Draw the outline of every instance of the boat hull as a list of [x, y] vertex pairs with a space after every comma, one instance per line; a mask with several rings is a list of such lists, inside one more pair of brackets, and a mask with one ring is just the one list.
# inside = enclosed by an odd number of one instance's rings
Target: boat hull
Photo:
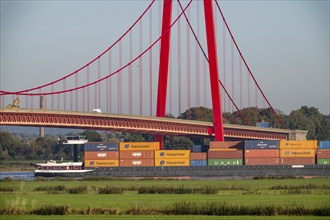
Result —
[[61, 171], [47, 170], [36, 170], [34, 173], [35, 176], [38, 177], [83, 177], [87, 175], [89, 175], [95, 170], [65, 170]]

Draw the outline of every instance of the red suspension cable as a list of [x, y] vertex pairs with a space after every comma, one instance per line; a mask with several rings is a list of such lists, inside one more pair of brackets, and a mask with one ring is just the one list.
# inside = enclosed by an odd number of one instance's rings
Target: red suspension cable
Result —
[[[199, 51], [200, 51], [198, 46], [199, 45], [195, 44], [195, 72], [196, 94], [196, 109], [197, 107], [196, 116], [196, 120], [199, 119], [200, 119], [200, 113], [199, 109], [200, 105], [200, 68], [199, 61], [200, 63]], [[196, 13], [197, 31], [197, 38], [199, 38], [200, 32], [200, 25], [199, 20], [200, 22], [199, 7], [199, 1], [197, 1], [196, 4]]]
[[[76, 88], [70, 89], [68, 89], [64, 91], [49, 92], [39, 93], [19, 93], [19, 95], [31, 96], [50, 95], [55, 94], [59, 94], [73, 91], [88, 87], [96, 84], [99, 82], [100, 82], [119, 73], [137, 60], [145, 54], [153, 47], [155, 46], [155, 44], [159, 42], [162, 37], [161, 35], [157, 40], [154, 41], [152, 45], [151, 45], [147, 48], [140, 54], [132, 60], [125, 65], [120, 68], [114, 72], [108, 75], [103, 77], [100, 79], [80, 86]], [[189, 1], [189, 2], [182, 13], [178, 16], [170, 26], [169, 29], [171, 29], [174, 24], [178, 21], [184, 12], [190, 5], [192, 1], [192, 0]], [[12, 94], [17, 94], [15, 93], [9, 93]]]
[[[89, 103], [90, 97], [90, 91], [89, 87], [85, 88], [87, 89], [87, 96], [86, 94], [87, 98], [87, 111], [89, 111], [90, 105], [90, 101]], [[90, 82], [90, 75], [89, 66], [87, 66], [86, 71], [87, 74], [86, 75], [87, 84], [91, 83]]]
[[[99, 110], [101, 107], [101, 103], [100, 105], [101, 101], [101, 82], [99, 82], [98, 85], [98, 89], [97, 102], [97, 106], [96, 106]], [[98, 79], [102, 78], [101, 77], [101, 61], [100, 59], [102, 58], [99, 58], [97, 64], [98, 62]]]
[[[191, 75], [190, 52], [190, 29], [188, 25], [186, 27], [186, 38], [187, 56], [187, 108], [188, 110], [191, 106], [191, 93]], [[190, 14], [190, 11], [188, 8], [187, 12], [187, 16], [189, 21]], [[190, 112], [188, 112], [188, 119], [190, 119]]]
[[239, 59], [239, 67], [240, 81], [240, 109], [242, 109], [242, 95], [243, 97], [242, 90], [242, 85], [243, 87], [242, 80], [242, 61], [243, 60]]
[[[64, 103], [63, 104], [64, 110], [66, 110], [66, 93], [63, 94]], [[66, 80], [67, 79], [63, 80], [63, 90], [66, 90]]]
[[[142, 108], [143, 102], [143, 85], [142, 68], [142, 57], [140, 57], [139, 60], [139, 101], [140, 115], [142, 115], [143, 107]], [[142, 48], [142, 21], [141, 19], [139, 26], [140, 49], [140, 53], [142, 53], [143, 49]]]
[[[181, 106], [182, 100], [181, 87], [182, 89], [181, 78], [181, 20], [179, 20], [178, 23], [177, 28], [178, 26], [178, 99], [179, 115], [182, 113], [182, 108]], [[178, 9], [178, 13], [180, 13], [179, 7]]]
[[[191, 25], [190, 24], [189, 19], [187, 19], [187, 17], [184, 12], [184, 9], [183, 12], [185, 16], [186, 20], [189, 25], [190, 28], [192, 32], [195, 37], [195, 39], [197, 42], [200, 48], [203, 53], [205, 58], [204, 61], [204, 103], [206, 99], [206, 64], [205, 60], [209, 61], [208, 60], [208, 58], [197, 37]], [[237, 110], [241, 115], [241, 116], [249, 125], [249, 122], [247, 122], [242, 113], [241, 110], [239, 110], [237, 106], [232, 99], [222, 83], [221, 82], [219, 79], [220, 85], [221, 85], [223, 89], [226, 93], [230, 100], [228, 100], [228, 102], [232, 101], [234, 105]], [[178, 2], [182, 10], [182, 6], [179, 0]], [[206, 105], [205, 103], [204, 105]]]
[[[132, 86], [132, 63], [129, 67], [129, 74], [128, 78], [129, 84], [128, 89], [129, 89], [128, 93], [129, 91], [129, 104], [128, 102], [129, 108], [129, 114], [132, 115], [132, 95], [133, 91]], [[129, 44], [130, 56], [130, 60], [132, 60], [132, 32], [130, 32], [129, 39]]]
[[[117, 89], [118, 101], [118, 113], [121, 114], [122, 114], [122, 72], [123, 71], [119, 72], [118, 77], [117, 75], [118, 79]], [[119, 66], [122, 66], [122, 41], [120, 41], [119, 44]]]
[[63, 77], [41, 86], [36, 87], [28, 89], [15, 92], [11, 92], [0, 90], [1, 95], [16, 94], [25, 93], [38, 89], [46, 87], [52, 85], [69, 77], [75, 74], [76, 74], [83, 69], [84, 69], [93, 63], [99, 58], [101, 57], [110, 50], [128, 34], [133, 28], [142, 18], [151, 7], [154, 4], [155, 0], [152, 0], [152, 1], [142, 14], [139, 17], [128, 29], [124, 34], [120, 37], [109, 47], [98, 56], [91, 61], [86, 64], [80, 68], [67, 75]]
[[[226, 33], [227, 32], [223, 31], [223, 76], [224, 78], [223, 83], [223, 87], [226, 87]], [[223, 111], [226, 112], [226, 104], [227, 100], [225, 96], [224, 99], [224, 106]], [[224, 30], [224, 27], [223, 28]]]
[[[152, 85], [152, 50], [150, 50], [149, 53], [149, 106], [150, 116], [152, 116], [152, 106], [153, 108], [152, 101], [153, 92]], [[152, 7], [149, 12], [149, 42], [151, 45], [152, 41]]]
[[242, 54], [231, 31], [223, 14], [221, 9], [220, 8], [218, 1], [216, 0], [216, 4], [221, 15], [224, 23], [225, 24], [230, 35], [234, 44], [235, 44], [237, 50], [246, 67], [248, 71], [263, 97], [266, 101], [273, 112], [276, 116], [278, 120], [281, 124], [284, 129], [286, 129], [286, 127], [285, 125], [274, 109], [269, 101], [261, 89], [252, 72]]
[[[75, 110], [78, 111], [78, 90], [76, 90], [75, 93]], [[76, 74], [75, 77], [75, 87], [78, 87], [78, 74]]]
[[[235, 100], [234, 95], [234, 87], [235, 83], [234, 85], [235, 78], [234, 75], [235, 77], [234, 62], [234, 48], [232, 42], [231, 45], [231, 64], [232, 74], [231, 72], [232, 76], [232, 94], [231, 96], [233, 100]], [[231, 105], [231, 113], [233, 113], [233, 105]]]
[[[109, 109], [110, 113], [112, 113], [112, 91], [113, 93], [112, 84], [112, 78], [110, 77], [108, 78], [109, 82], [109, 106], [110, 104]], [[109, 60], [109, 73], [113, 72], [112, 71], [112, 61], [111, 56], [111, 52], [110, 50], [108, 56]]]

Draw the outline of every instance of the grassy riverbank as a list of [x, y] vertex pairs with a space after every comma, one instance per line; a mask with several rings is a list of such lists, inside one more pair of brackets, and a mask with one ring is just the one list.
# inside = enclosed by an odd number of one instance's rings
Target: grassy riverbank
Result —
[[300, 179], [261, 179], [239, 180], [166, 180], [162, 179], [152, 180], [136, 180], [100, 179], [86, 180], [38, 179], [34, 181], [24, 181], [4, 180], [0, 182], [0, 212], [10, 220], [12, 214], [21, 214], [25, 216], [54, 215], [65, 215], [65, 219], [73, 219], [79, 215], [112, 215], [119, 219], [123, 216], [138, 216], [133, 219], [142, 219], [142, 216], [155, 217], [159, 219], [168, 219], [168, 215], [185, 216], [198, 216], [198, 219], [211, 219], [211, 215], [222, 216], [234, 216], [226, 219], [235, 219], [235, 216], [277, 216], [279, 220], [283, 216], [297, 216], [290, 219], [303, 219], [298, 216], [310, 216], [310, 220], [314, 216], [330, 216], [330, 178]]

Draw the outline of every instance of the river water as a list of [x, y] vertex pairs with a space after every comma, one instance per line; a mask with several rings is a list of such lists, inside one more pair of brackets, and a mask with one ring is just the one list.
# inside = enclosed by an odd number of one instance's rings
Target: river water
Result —
[[8, 178], [18, 180], [33, 180], [35, 179], [34, 172], [0, 172], [0, 180], [2, 180], [6, 178]]

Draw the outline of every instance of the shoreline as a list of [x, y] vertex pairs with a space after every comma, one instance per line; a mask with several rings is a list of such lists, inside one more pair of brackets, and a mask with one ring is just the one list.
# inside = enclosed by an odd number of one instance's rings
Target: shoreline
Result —
[[34, 166], [30, 166], [18, 165], [17, 164], [13, 165], [8, 165], [0, 164], [0, 171], [1, 173], [6, 172], [34, 172]]

